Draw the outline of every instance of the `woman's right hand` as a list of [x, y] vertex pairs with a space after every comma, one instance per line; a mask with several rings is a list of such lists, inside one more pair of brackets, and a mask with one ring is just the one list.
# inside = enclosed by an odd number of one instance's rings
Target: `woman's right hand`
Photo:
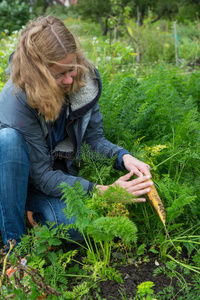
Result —
[[[134, 196], [133, 201], [134, 202], [145, 202], [146, 200], [144, 197], [140, 198], [136, 198], [148, 193], [150, 190], [150, 186], [153, 185], [153, 181], [149, 181], [150, 177], [149, 175], [147, 176], [142, 176], [132, 180], [130, 180], [134, 173], [135, 172], [131, 171], [129, 173], [123, 176], [122, 176], [112, 184], [110, 185], [113, 186], [118, 185], [123, 188], [127, 190], [128, 192]], [[110, 186], [104, 186], [98, 185], [96, 186], [99, 190], [104, 191]]]

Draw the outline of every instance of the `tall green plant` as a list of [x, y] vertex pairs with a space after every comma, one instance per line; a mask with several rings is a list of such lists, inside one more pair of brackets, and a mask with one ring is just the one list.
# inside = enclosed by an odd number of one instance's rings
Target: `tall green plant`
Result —
[[91, 265], [95, 279], [99, 276], [103, 279], [107, 277], [110, 279], [114, 278], [117, 280], [121, 280], [120, 276], [110, 267], [110, 260], [112, 245], [115, 237], [119, 238], [126, 244], [137, 241], [137, 229], [134, 223], [126, 217], [122, 216], [117, 216], [111, 217], [106, 215], [103, 207], [112, 210], [112, 201], [110, 200], [117, 196], [117, 200], [123, 202], [126, 197], [129, 198], [128, 193], [118, 187], [116, 189], [112, 187], [102, 196], [100, 192], [97, 191], [93, 196], [92, 201], [83, 189], [83, 188], [78, 181], [74, 187], [69, 187], [66, 183], [62, 183], [60, 187], [63, 189], [63, 198], [66, 204], [66, 208], [64, 211], [68, 218], [75, 217], [76, 219], [75, 223], [70, 226], [79, 230], [83, 236], [87, 245], [88, 250], [87, 253], [88, 261]]

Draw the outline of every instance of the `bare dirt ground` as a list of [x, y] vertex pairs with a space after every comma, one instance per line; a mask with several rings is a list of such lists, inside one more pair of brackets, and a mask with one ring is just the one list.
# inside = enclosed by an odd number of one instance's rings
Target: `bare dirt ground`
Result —
[[[115, 299], [120, 300], [130, 299], [132, 300], [136, 294], [137, 286], [143, 282], [150, 281], [154, 283], [153, 290], [155, 294], [163, 291], [167, 289], [166, 293], [169, 297], [165, 299], [178, 299], [178, 297], [185, 295], [181, 292], [180, 284], [181, 286], [180, 280], [176, 277], [171, 278], [165, 274], [159, 274], [154, 277], [154, 270], [161, 266], [166, 267], [162, 262], [160, 262], [156, 256], [152, 256], [148, 262], [143, 262], [139, 264], [133, 264], [125, 266], [120, 266], [115, 268], [121, 273], [124, 283], [120, 284], [114, 281], [103, 281], [98, 284], [100, 288], [100, 295], [102, 299], [111, 300]], [[190, 285], [190, 277], [184, 276], [187, 283]], [[95, 297], [95, 293], [93, 293], [93, 299], [97, 299]], [[170, 298], [171, 291], [173, 290], [173, 294]], [[163, 299], [165, 298], [161, 296], [159, 299]]]

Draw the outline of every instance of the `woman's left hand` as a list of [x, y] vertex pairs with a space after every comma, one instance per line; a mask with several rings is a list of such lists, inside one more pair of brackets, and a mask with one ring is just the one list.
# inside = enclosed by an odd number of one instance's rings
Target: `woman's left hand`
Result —
[[129, 171], [133, 170], [134, 174], [139, 177], [144, 175], [144, 174], [149, 176], [151, 177], [150, 169], [151, 169], [149, 165], [137, 159], [129, 154], [124, 154], [123, 157], [123, 161], [125, 168]]

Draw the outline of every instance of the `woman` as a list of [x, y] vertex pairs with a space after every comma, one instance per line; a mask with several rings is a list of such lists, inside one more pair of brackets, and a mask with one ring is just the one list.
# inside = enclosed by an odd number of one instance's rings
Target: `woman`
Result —
[[[125, 188], [134, 196], [138, 197], [147, 194], [152, 181], [146, 182], [151, 176], [148, 165], [134, 158], [129, 152], [105, 139], [103, 131], [102, 117], [99, 111], [98, 99], [101, 93], [101, 80], [98, 72], [82, 53], [75, 38], [66, 27], [62, 21], [52, 16], [46, 16], [29, 22], [21, 34], [16, 51], [10, 58], [10, 78], [4, 87], [0, 95], [0, 212], [1, 216], [0, 223], [3, 241], [6, 245], [9, 239], [15, 239], [19, 244], [21, 236], [25, 233], [24, 210], [32, 211], [34, 221], [43, 223], [47, 221], [66, 224], [74, 222], [74, 218], [69, 221], [62, 211], [65, 206], [61, 200], [62, 190], [58, 188], [62, 182], [66, 182], [72, 187], [77, 180], [81, 182], [85, 191], [91, 192], [95, 184], [78, 176], [78, 168], [75, 162], [77, 157], [80, 162], [80, 149], [83, 142], [89, 143], [91, 149], [101, 153], [110, 158], [118, 155], [114, 166], [120, 170], [125, 168], [130, 172], [113, 183]], [[75, 240], [80, 239], [79, 232], [70, 230], [71, 238]], [[104, 192], [109, 187], [97, 184], [96, 187]], [[146, 201], [144, 197], [136, 199], [140, 202]], [[137, 179], [131, 180], [133, 174], [138, 175]]]

